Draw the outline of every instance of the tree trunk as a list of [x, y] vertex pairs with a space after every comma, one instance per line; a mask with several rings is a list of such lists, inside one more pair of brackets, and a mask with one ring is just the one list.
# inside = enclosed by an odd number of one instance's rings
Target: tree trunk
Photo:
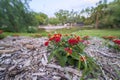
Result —
[[73, 24], [72, 22], [70, 26], [72, 29]]
[[98, 29], [99, 21], [98, 16], [98, 12], [96, 16], [95, 28], [96, 29]]
[[117, 28], [118, 27], [114, 24], [113, 23], [113, 28]]

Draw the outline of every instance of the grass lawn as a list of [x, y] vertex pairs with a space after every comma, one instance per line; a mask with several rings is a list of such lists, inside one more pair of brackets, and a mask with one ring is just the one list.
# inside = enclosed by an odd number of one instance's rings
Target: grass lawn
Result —
[[23, 36], [27, 36], [34, 37], [38, 35], [43, 36], [47, 36], [48, 33], [47, 32], [37, 33], [17, 33], [7, 32], [2, 33], [6, 36], [11, 36], [16, 35]]
[[82, 36], [86, 35], [91, 36], [100, 36], [98, 37], [105, 36], [116, 36], [120, 37], [120, 30], [116, 30], [112, 29], [114, 30], [110, 29], [106, 29], [102, 30], [80, 30], [72, 33]]
[[120, 29], [101, 29], [95, 30], [97, 29], [84, 30], [85, 29], [81, 30], [80, 28], [73, 28], [71, 29], [64, 29], [56, 30], [57, 33], [68, 34], [72, 33], [75, 34], [82, 36], [88, 35], [89, 36], [97, 36], [101, 37], [102, 36], [116, 36], [120, 37]]
[[[61, 29], [50, 32], [50, 33], [54, 34], [55, 33], [68, 34], [72, 34], [70, 33], [76, 34], [82, 36], [88, 35], [89, 36], [100, 36], [98, 37], [105, 36], [116, 36], [120, 37], [120, 29], [105, 29], [99, 30], [101, 29], [95, 30], [96, 29], [86, 30], [81, 30], [80, 28], [76, 27], [77, 28], [65, 29]], [[36, 35], [47, 36], [48, 34], [48, 32], [44, 32], [46, 31], [42, 32], [44, 31], [37, 33], [16, 33], [4, 32], [4, 35], [7, 36], [11, 36], [16, 34], [22, 36], [28, 36], [35, 37]]]

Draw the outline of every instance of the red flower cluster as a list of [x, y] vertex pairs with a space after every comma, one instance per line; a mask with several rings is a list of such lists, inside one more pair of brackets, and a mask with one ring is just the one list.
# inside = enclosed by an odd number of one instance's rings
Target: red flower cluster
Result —
[[113, 42], [119, 45], [120, 45], [120, 40], [116, 40], [118, 39], [114, 40], [113, 41]]
[[68, 55], [71, 55], [72, 53], [72, 48], [68, 48], [68, 47], [64, 49], [64, 50], [68, 52]]
[[0, 30], [0, 34], [4, 33], [3, 32], [3, 30]]
[[83, 42], [83, 40], [80, 40], [82, 39], [78, 36], [74, 38], [70, 38], [68, 41], [69, 44], [71, 45], [75, 45], [79, 43], [79, 42]]
[[104, 39], [107, 39], [112, 40], [118, 38], [115, 36], [103, 36]]
[[81, 38], [78, 36], [75, 38], [79, 41], [81, 41]]
[[61, 41], [61, 36], [63, 35], [59, 34], [53, 34], [55, 35], [48, 39], [50, 40], [48, 41], [52, 41], [53, 40], [57, 43]]
[[54, 34], [51, 38], [50, 36], [52, 35], [47, 35], [50, 37], [49, 40], [44, 43], [45, 46], [48, 46], [50, 41], [55, 41], [57, 43], [61, 41], [61, 36], [63, 35], [59, 34]]
[[70, 45], [74, 45], [79, 43], [79, 40], [75, 38], [70, 38], [68, 41], [68, 42]]

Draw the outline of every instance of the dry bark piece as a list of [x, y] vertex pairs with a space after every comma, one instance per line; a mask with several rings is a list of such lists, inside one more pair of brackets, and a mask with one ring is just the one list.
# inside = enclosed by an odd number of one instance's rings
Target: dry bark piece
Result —
[[0, 44], [0, 47], [11, 47], [13, 45], [7, 44]]
[[28, 49], [32, 49], [30, 50], [34, 49], [34, 45], [27, 44], [26, 47]]
[[13, 49], [11, 50], [0, 50], [0, 53], [11, 53], [16, 51], [20, 49]]

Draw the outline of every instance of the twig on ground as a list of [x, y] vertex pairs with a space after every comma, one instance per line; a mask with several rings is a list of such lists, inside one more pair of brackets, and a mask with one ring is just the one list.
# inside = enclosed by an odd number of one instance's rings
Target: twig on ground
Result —
[[71, 68], [65, 67], [63, 68], [60, 66], [52, 64], [47, 64], [46, 67], [53, 68], [57, 69], [61, 71], [66, 71], [74, 74], [81, 77], [82, 75], [82, 73], [78, 70]]
[[112, 58], [116, 58], [120, 59], [120, 57], [115, 56], [111, 56], [106, 53], [98, 51], [99, 50], [94, 51], [97, 52], [105, 56], [106, 57]]
[[18, 49], [13, 49], [11, 50], [0, 50], [0, 53], [9, 53], [14, 52], [20, 50]]

